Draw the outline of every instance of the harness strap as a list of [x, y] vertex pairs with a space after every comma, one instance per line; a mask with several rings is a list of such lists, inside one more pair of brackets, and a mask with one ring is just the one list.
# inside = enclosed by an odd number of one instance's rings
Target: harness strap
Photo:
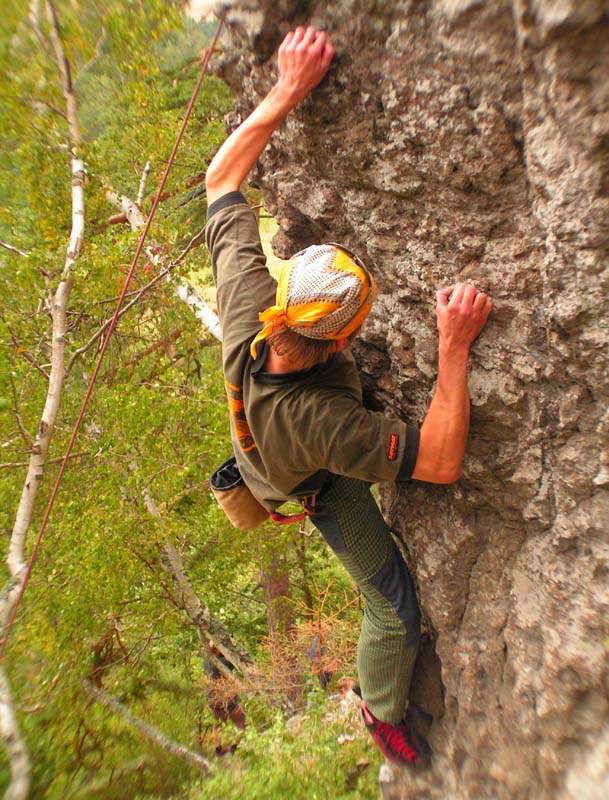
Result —
[[304, 512], [289, 515], [285, 515], [281, 513], [275, 512], [271, 512], [270, 516], [273, 521], [280, 524], [288, 524], [303, 521], [308, 515], [306, 511], [302, 511]]
[[304, 511], [294, 514], [286, 515], [279, 512], [271, 512], [270, 517], [273, 521], [279, 524], [288, 524], [302, 521], [315, 512], [315, 507], [316, 495], [311, 495], [299, 499]]

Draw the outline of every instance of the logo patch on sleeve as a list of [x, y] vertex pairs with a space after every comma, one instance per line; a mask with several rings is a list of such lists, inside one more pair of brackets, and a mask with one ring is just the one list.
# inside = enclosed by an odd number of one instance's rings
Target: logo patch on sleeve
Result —
[[390, 436], [389, 447], [387, 457], [389, 461], [395, 461], [397, 457], [399, 448], [399, 436], [396, 434], [391, 434]]

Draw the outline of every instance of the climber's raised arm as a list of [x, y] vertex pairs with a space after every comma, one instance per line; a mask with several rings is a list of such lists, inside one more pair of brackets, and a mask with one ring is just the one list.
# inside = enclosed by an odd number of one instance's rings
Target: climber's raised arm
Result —
[[278, 51], [278, 63], [279, 77], [273, 88], [252, 113], [226, 140], [211, 162], [206, 174], [206, 189], [208, 206], [227, 192], [238, 190], [267, 144], [272, 134], [294, 107], [321, 81], [328, 69], [335, 50], [326, 34], [311, 26], [306, 29], [300, 27], [286, 35]]

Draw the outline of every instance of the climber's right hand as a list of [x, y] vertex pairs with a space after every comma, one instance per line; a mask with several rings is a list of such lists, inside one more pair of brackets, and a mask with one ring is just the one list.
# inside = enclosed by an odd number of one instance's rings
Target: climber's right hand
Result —
[[279, 73], [278, 86], [291, 94], [294, 104], [300, 102], [322, 80], [328, 69], [335, 52], [330, 40], [325, 32], [316, 30], [313, 26], [309, 26], [306, 30], [301, 26], [286, 35], [278, 51], [278, 65]]
[[484, 292], [477, 289], [474, 285], [466, 283], [460, 283], [455, 286], [441, 289], [436, 293], [436, 306], [437, 324], [441, 342], [452, 349], [462, 347], [468, 348], [480, 333], [487, 321], [493, 306], [491, 298]]

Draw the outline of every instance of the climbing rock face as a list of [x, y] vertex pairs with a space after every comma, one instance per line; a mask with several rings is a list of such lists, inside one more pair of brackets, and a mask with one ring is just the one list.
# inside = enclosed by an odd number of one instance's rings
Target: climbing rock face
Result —
[[431, 396], [436, 370], [435, 289], [465, 279], [489, 291], [496, 305], [488, 325], [473, 348], [470, 362], [471, 432], [462, 478], [454, 486], [383, 486], [384, 511], [405, 543], [419, 593], [428, 636], [413, 689], [435, 753], [433, 770], [423, 777], [383, 773], [385, 798], [538, 798], [595, 800], [609, 796], [609, 408], [608, 404], [609, 176], [609, 3], [604, 0], [379, 0], [305, 1], [237, 0], [227, 6], [222, 74], [238, 97], [235, 125], [271, 87], [274, 75], [273, 52], [288, 28], [310, 22], [329, 31], [338, 52], [327, 78], [275, 135], [254, 177], [281, 228], [274, 245], [283, 258], [311, 242], [341, 241], [360, 255], [377, 277], [380, 294], [356, 350], [369, 403], [420, 425]]

